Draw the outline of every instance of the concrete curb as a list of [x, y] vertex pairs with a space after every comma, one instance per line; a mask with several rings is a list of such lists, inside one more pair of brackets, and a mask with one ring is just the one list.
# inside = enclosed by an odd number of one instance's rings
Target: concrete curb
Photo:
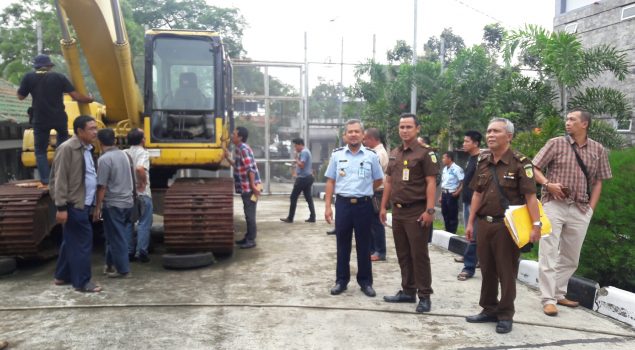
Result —
[[596, 294], [595, 303], [593, 310], [597, 312], [628, 324], [635, 328], [635, 301], [634, 294], [614, 287], [606, 287], [598, 290]]
[[[635, 327], [635, 293], [628, 292], [614, 287], [609, 287], [601, 288], [597, 282], [583, 277], [573, 276], [568, 283], [568, 291], [567, 296], [574, 300], [579, 301], [581, 306]], [[441, 230], [433, 230], [431, 243], [435, 245], [459, 255], [463, 255], [468, 243], [466, 239], [457, 235]], [[519, 265], [518, 280], [536, 289], [538, 288], [538, 261], [521, 260]]]
[[[567, 297], [573, 300], [578, 300], [581, 306], [635, 327], [635, 293], [628, 292], [614, 287], [607, 287], [601, 288], [597, 282], [583, 277], [574, 276], [569, 280]], [[460, 236], [441, 230], [433, 230], [431, 239], [431, 243], [434, 245], [459, 255], [463, 255], [468, 243], [466, 239]], [[517, 279], [522, 282], [533, 288], [538, 289], [538, 262], [534, 261], [521, 259], [519, 263], [519, 270]], [[390, 212], [387, 215], [387, 226], [392, 227], [392, 216]], [[324, 192], [319, 192], [319, 197], [324, 200]]]

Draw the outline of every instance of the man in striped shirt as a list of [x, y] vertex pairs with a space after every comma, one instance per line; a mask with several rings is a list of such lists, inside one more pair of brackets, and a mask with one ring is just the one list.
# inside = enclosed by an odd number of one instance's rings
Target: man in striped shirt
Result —
[[599, 200], [602, 188], [602, 181], [612, 177], [611, 171], [606, 150], [602, 145], [587, 136], [592, 116], [586, 111], [577, 109], [570, 112], [567, 116], [565, 125], [567, 136], [552, 138], [538, 153], [533, 160], [537, 183], [542, 184], [543, 192], [542, 200], [546, 214], [552, 224], [552, 234], [540, 240], [539, 253], [539, 284], [542, 297], [543, 311], [546, 315], [553, 316], [557, 315], [556, 304], [575, 308], [579, 303], [565, 298], [569, 279], [577, 269], [582, 245], [594, 210]]

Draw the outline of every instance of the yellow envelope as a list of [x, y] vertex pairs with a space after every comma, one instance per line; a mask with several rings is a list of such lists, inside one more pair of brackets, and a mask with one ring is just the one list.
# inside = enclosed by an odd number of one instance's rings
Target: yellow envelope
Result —
[[[528, 243], [533, 225], [528, 209], [526, 205], [520, 206], [510, 206], [505, 213], [505, 223], [512, 238], [520, 249], [522, 247]], [[545, 214], [541, 202], [538, 200], [538, 204], [540, 216], [540, 220], [542, 223], [541, 236], [548, 236], [552, 231], [552, 227], [551, 223]]]

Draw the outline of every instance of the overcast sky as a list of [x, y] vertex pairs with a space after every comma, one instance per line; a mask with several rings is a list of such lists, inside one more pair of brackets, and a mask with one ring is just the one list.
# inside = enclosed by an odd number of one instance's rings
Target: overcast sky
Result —
[[[207, 0], [210, 4], [223, 7], [236, 7], [241, 11], [249, 24], [244, 36], [244, 44], [250, 57], [269, 60], [300, 61], [304, 59], [303, 37], [305, 30], [308, 34], [309, 61], [340, 60], [341, 37], [344, 37], [344, 61], [355, 63], [372, 57], [373, 34], [376, 35], [376, 59], [385, 59], [385, 53], [399, 38], [412, 44], [414, 31], [414, 0], [315, 0]], [[435, 0], [418, 0], [417, 50], [421, 52], [424, 42], [431, 36], [438, 36], [444, 28], [451, 27], [454, 33], [463, 37], [468, 45], [480, 43], [484, 25], [498, 21], [507, 29], [515, 29], [527, 23], [538, 24], [551, 30], [555, 9], [554, 0]]]
[[[386, 51], [394, 46], [396, 40], [406, 40], [409, 45], [413, 43], [414, 0], [205, 0], [210, 4], [221, 7], [234, 7], [240, 9], [248, 24], [243, 37], [243, 43], [249, 57], [257, 60], [295, 62], [304, 61], [304, 32], [308, 37], [308, 61], [313, 62], [340, 62], [342, 37], [344, 41], [343, 62], [352, 63], [364, 62], [373, 57], [373, 33], [376, 37], [375, 51], [377, 60], [385, 61]], [[451, 27], [454, 33], [464, 38], [468, 46], [481, 42], [483, 26], [499, 21], [506, 29], [517, 29], [526, 23], [537, 24], [551, 30], [555, 9], [554, 0], [418, 0], [417, 52], [422, 53], [423, 43], [431, 36], [438, 36], [444, 28]], [[328, 68], [312, 64], [310, 70], [312, 83], [320, 75], [329, 80], [339, 81], [339, 67]], [[344, 86], [352, 83], [352, 69], [345, 69]], [[0, 0], [0, 7], [4, 7], [16, 0]]]
[[[244, 32], [243, 43], [249, 57], [259, 60], [300, 62], [304, 60], [304, 31], [308, 37], [308, 61], [313, 62], [341, 62], [341, 40], [344, 40], [344, 62], [352, 63], [364, 62], [373, 57], [373, 33], [376, 37], [375, 52], [376, 60], [385, 61], [386, 51], [394, 46], [396, 40], [404, 40], [412, 46], [414, 31], [414, 0], [321, 0], [317, 1], [303, 0], [206, 0], [211, 4], [222, 7], [237, 7], [250, 25]], [[464, 38], [467, 46], [481, 43], [483, 28], [486, 24], [500, 22], [506, 29], [517, 29], [528, 23], [541, 25], [551, 31], [555, 9], [554, 0], [418, 0], [417, 37], [417, 53], [423, 52], [423, 43], [431, 36], [438, 36], [444, 28], [452, 27], [454, 33]], [[334, 81], [339, 81], [339, 67], [328, 68], [312, 64], [309, 69], [313, 86], [318, 75]], [[344, 86], [352, 83], [352, 68], [346, 68], [344, 75]]]

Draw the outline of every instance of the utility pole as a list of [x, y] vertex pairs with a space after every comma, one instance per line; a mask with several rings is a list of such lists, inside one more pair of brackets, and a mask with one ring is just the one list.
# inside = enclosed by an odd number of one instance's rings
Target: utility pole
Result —
[[373, 63], [375, 63], [376, 55], [376, 34], [373, 34], [373, 38], [372, 55], [372, 59]]
[[343, 70], [344, 64], [343, 66], [344, 56], [344, 38], [342, 35], [341, 42], [341, 47], [340, 68], [340, 80], [339, 89], [338, 110], [338, 124], [341, 128], [342, 122], [342, 115], [343, 93]]
[[37, 52], [38, 54], [42, 54], [43, 48], [42, 27], [42, 24], [40, 20], [39, 19], [36, 23], [36, 27], [37, 47]]
[[414, 0], [414, 26], [413, 45], [412, 50], [413, 48], [412, 65], [412, 80], [413, 78], [411, 89], [411, 105], [410, 112], [416, 116], [417, 100], [417, 90], [415, 80], [414, 81], [415, 75], [415, 70], [417, 62], [417, 4], [418, 0]]
[[[448, 118], [448, 151], [453, 151], [453, 120], [455, 108], [455, 105], [453, 105]], [[441, 36], [440, 36], [439, 59], [440, 66], [440, 70], [441, 74], [444, 72], [446, 48], [445, 50], [445, 39]]]
[[304, 98], [304, 116], [302, 126], [302, 137], [304, 137], [306, 141], [307, 147], [309, 144], [309, 134], [308, 130], [309, 116], [309, 90], [308, 55], [308, 44], [307, 33], [305, 30], [304, 35]]

